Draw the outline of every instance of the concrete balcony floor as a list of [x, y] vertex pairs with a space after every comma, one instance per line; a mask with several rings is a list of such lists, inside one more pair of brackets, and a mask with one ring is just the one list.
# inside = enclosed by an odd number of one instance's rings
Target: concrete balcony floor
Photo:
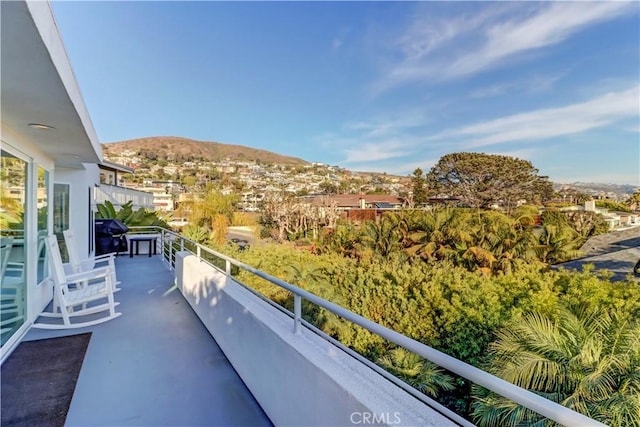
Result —
[[24, 340], [33, 340], [74, 334], [91, 331], [92, 335], [82, 367], [66, 421], [66, 426], [269, 426], [271, 423], [233, 368], [212, 337], [198, 319], [178, 290], [173, 287], [174, 277], [158, 255], [151, 257], [140, 255], [133, 258], [121, 256], [116, 260], [118, 278], [122, 283], [115, 297], [120, 304], [116, 309], [123, 314], [115, 319], [92, 327], [68, 330], [52, 330], [31, 329]]

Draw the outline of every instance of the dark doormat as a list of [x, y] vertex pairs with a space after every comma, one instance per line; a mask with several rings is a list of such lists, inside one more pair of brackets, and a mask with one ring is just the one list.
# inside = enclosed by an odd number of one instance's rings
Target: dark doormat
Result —
[[91, 332], [71, 336], [24, 342], [20, 343], [16, 349], [1, 366], [1, 426], [64, 426], [67, 414], [90, 338]]

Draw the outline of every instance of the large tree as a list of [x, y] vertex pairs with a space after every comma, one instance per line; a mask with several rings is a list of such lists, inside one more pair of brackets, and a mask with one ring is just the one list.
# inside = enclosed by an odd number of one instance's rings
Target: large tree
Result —
[[417, 206], [419, 206], [427, 201], [427, 191], [425, 186], [426, 180], [424, 176], [423, 170], [420, 168], [416, 168], [413, 173], [411, 178], [412, 184], [413, 199], [413, 203]]
[[443, 156], [427, 175], [427, 183], [431, 192], [440, 197], [459, 198], [461, 202], [471, 207], [487, 207], [494, 203], [500, 203], [509, 213], [516, 205], [518, 200], [523, 199], [530, 203], [537, 203], [550, 197], [553, 191], [551, 182], [546, 177], [538, 175], [538, 170], [528, 161], [508, 156], [479, 153], [469, 153], [464, 152], [450, 154]]

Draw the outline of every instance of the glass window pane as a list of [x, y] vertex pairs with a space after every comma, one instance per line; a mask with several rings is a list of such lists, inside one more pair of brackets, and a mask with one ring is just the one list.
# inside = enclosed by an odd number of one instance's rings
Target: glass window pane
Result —
[[0, 294], [0, 316], [1, 346], [19, 329], [25, 320], [26, 304], [26, 277], [25, 232], [25, 210], [27, 179], [27, 162], [20, 159], [3, 150], [2, 149], [0, 161], [0, 250], [1, 281]]
[[48, 271], [46, 261], [46, 247], [44, 243], [45, 237], [49, 234], [48, 225], [48, 204], [49, 182], [49, 172], [42, 167], [38, 167], [37, 205], [38, 217], [38, 229], [37, 240], [38, 238], [37, 255], [38, 264], [37, 273], [37, 282], [40, 283], [44, 278], [48, 276]]
[[64, 240], [63, 231], [68, 230], [69, 228], [69, 198], [70, 186], [67, 184], [54, 183], [53, 222], [54, 232], [57, 237], [63, 262], [68, 262], [68, 256]]

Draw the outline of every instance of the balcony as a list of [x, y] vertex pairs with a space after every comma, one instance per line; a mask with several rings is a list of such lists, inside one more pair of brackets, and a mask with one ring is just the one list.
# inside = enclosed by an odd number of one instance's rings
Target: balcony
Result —
[[129, 201], [132, 201], [132, 207], [135, 211], [139, 208], [144, 208], [153, 209], [154, 205], [153, 201], [154, 197], [152, 193], [118, 186], [101, 183], [99, 187], [95, 187], [94, 196], [95, 203], [103, 203], [108, 200], [116, 206], [122, 205]]
[[[565, 425], [602, 425], [592, 420], [365, 319], [340, 307], [246, 265], [191, 242], [177, 234], [161, 230], [161, 256], [117, 257], [117, 270], [122, 290], [116, 294], [122, 316], [103, 324], [88, 328], [93, 333], [67, 418], [67, 425], [340, 425], [368, 424], [365, 419], [380, 424], [446, 426], [471, 424], [316, 329], [300, 317], [301, 299], [318, 305], [444, 367]], [[294, 293], [294, 313], [284, 310], [244, 286], [231, 275], [232, 267], [244, 269]], [[25, 339], [30, 340], [86, 332], [78, 328], [72, 332], [31, 330]]]
[[114, 425], [170, 425], [195, 426], [214, 425], [237, 426], [267, 426], [271, 423], [207, 330], [203, 326], [174, 285], [174, 275], [158, 257], [139, 256], [132, 258], [121, 256], [116, 260], [118, 277], [122, 290], [115, 294], [121, 316], [109, 322], [87, 328], [61, 331], [30, 329], [25, 340], [48, 338], [91, 331], [92, 335], [65, 424], [71, 426]]

